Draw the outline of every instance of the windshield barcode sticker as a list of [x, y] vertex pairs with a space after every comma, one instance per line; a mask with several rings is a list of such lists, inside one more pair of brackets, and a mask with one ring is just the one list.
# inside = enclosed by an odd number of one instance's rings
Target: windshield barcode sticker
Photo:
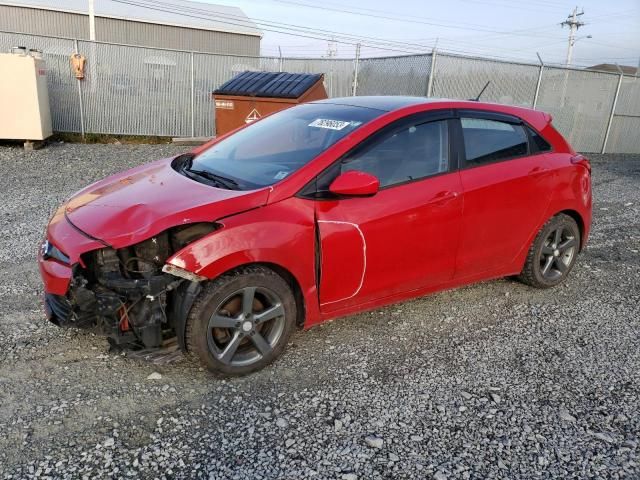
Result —
[[348, 121], [343, 121], [327, 119], [322, 119], [318, 118], [308, 125], [312, 127], [322, 128], [336, 130], [341, 130], [352, 123]]

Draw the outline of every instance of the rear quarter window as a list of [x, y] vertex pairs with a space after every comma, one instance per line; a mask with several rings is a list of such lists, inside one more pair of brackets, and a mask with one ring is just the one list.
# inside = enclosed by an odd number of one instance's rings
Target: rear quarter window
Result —
[[533, 128], [527, 127], [528, 132], [531, 140], [531, 149], [532, 153], [536, 153], [550, 151], [551, 147], [549, 143], [537, 132]]

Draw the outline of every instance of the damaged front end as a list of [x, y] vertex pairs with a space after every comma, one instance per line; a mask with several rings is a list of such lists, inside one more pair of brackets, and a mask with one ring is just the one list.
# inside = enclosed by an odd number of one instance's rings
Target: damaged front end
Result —
[[200, 288], [199, 281], [204, 278], [165, 263], [167, 259], [190, 243], [214, 231], [218, 226], [212, 223], [198, 223], [172, 228], [137, 244], [117, 249], [107, 247], [81, 254], [79, 262], [72, 267], [72, 277], [65, 295], [46, 293], [45, 306], [52, 321], [60, 326], [94, 329], [107, 336], [113, 346], [127, 345], [148, 348], [160, 347], [164, 338], [178, 336], [179, 343], [183, 345], [184, 324], [188, 311]]

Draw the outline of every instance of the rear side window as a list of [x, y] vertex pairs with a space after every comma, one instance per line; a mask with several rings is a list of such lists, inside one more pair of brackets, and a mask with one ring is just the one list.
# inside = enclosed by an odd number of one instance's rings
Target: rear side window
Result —
[[528, 151], [528, 138], [523, 126], [500, 121], [477, 118], [468, 118], [462, 117], [461, 121], [467, 162], [471, 164], [481, 164], [526, 155]]
[[531, 141], [531, 147], [532, 153], [544, 152], [551, 150], [550, 144], [537, 132], [528, 126], [527, 128]]

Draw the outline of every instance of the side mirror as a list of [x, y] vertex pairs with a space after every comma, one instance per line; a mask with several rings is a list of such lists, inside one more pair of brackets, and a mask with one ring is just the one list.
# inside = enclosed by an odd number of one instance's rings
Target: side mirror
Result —
[[341, 174], [330, 184], [329, 191], [340, 196], [371, 196], [377, 193], [379, 189], [379, 181], [377, 177], [368, 173], [356, 170], [352, 170]]

